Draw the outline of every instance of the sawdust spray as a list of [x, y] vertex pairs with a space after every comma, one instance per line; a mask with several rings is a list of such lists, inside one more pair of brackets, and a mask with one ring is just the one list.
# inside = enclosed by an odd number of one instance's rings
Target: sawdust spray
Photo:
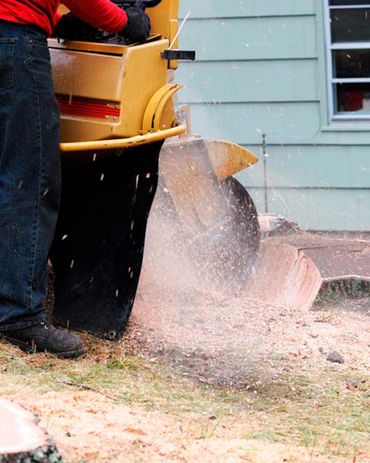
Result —
[[[204, 263], [201, 269], [190, 259], [183, 242], [177, 231], [178, 227], [175, 216], [163, 199], [163, 191], [159, 191], [153, 206], [148, 228], [142, 277], [132, 316], [131, 331], [140, 337], [140, 345], [144, 346], [151, 358], [164, 358], [186, 375], [194, 377], [207, 383], [229, 385], [248, 383], [261, 367], [260, 357], [268, 355], [270, 346], [262, 340], [270, 330], [273, 307], [264, 307], [242, 294], [220, 288], [216, 278], [206, 272], [217, 267], [214, 262]], [[217, 259], [217, 255], [212, 255], [211, 259]]]

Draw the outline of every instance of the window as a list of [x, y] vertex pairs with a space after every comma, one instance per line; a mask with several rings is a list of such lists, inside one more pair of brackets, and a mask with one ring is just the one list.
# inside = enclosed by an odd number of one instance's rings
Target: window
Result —
[[331, 89], [330, 100], [330, 112], [333, 119], [370, 119], [370, 0], [326, 0], [328, 4], [328, 31], [327, 35], [329, 52], [329, 81]]

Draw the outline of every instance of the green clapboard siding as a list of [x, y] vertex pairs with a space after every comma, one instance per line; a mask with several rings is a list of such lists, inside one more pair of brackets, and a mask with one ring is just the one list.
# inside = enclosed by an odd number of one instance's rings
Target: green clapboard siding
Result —
[[[317, 147], [308, 145], [298, 146], [276, 146], [268, 147], [267, 154], [267, 178], [270, 188], [313, 188], [363, 189], [370, 188], [370, 171], [369, 148], [362, 146], [345, 147], [341, 146], [331, 146]], [[248, 148], [260, 158], [260, 162], [242, 172], [239, 176], [243, 183], [251, 187], [262, 187], [264, 183], [264, 173], [261, 150], [261, 146], [248, 146]]]
[[307, 15], [315, 13], [314, 4], [315, 0], [248, 0], [180, 0], [180, 16], [184, 17], [188, 11], [192, 12], [194, 17], [201, 18], [212, 18], [216, 17], [220, 18], [239, 17], [277, 16], [290, 15]]
[[[186, 103], [233, 102], [267, 102], [318, 101], [316, 90], [315, 80], [317, 71], [316, 66], [317, 60], [281, 60], [277, 61], [235, 61], [226, 67], [224, 62], [213, 61], [215, 62], [184, 63], [176, 76], [179, 81], [187, 81], [186, 87], [180, 96], [180, 102]], [[286, 74], [289, 68], [289, 75]]]
[[[269, 211], [294, 219], [304, 230], [334, 230], [357, 231], [370, 231], [370, 225], [369, 208], [370, 200], [370, 189], [354, 190], [342, 190], [338, 189], [332, 190], [317, 189], [311, 190], [299, 189], [285, 190], [277, 188], [268, 190], [269, 206]], [[255, 201], [258, 208], [259, 212], [264, 212], [264, 189], [248, 188]]]
[[237, 18], [227, 19], [190, 19], [186, 24], [184, 34], [180, 39], [181, 47], [197, 50], [197, 61], [203, 61], [254, 60], [290, 58], [309, 58], [316, 57], [315, 46], [316, 42], [314, 33], [315, 27], [315, 16], [301, 16], [297, 17]]
[[261, 143], [263, 133], [267, 134], [269, 138], [277, 143], [283, 143], [287, 140], [296, 144], [298, 140], [312, 138], [320, 130], [319, 121], [319, 104], [314, 102], [299, 102], [295, 103], [250, 103], [246, 104], [236, 103], [224, 104], [192, 105], [191, 110], [194, 132], [207, 136], [232, 140], [244, 145], [253, 145]]
[[[268, 205], [269, 211], [283, 214], [298, 222], [303, 228], [329, 230], [370, 230], [370, 123], [362, 122], [335, 123], [328, 120], [325, 39], [323, 15], [323, 0], [201, 0], [180, 0], [181, 17], [190, 11], [191, 15], [180, 38], [180, 48], [197, 50], [197, 61], [193, 63], [181, 63], [175, 79], [185, 85], [179, 96], [178, 103], [188, 103], [191, 108], [193, 133], [200, 135], [231, 140], [247, 147], [261, 157], [262, 134], [266, 135], [268, 155], [267, 161]], [[265, 210], [263, 165], [262, 160], [259, 164], [237, 175], [238, 179], [247, 186], [261, 212]]]

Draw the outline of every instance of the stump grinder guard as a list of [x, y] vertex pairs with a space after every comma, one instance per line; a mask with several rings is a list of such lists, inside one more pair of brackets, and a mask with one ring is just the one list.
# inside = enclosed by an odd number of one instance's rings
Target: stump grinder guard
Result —
[[162, 141], [150, 145], [129, 150], [120, 155], [114, 152], [101, 154], [89, 153], [62, 156], [63, 176], [61, 208], [55, 236], [50, 255], [55, 275], [55, 305], [52, 316], [55, 322], [62, 325], [89, 332], [108, 339], [117, 339], [122, 335], [130, 315], [135, 296], [141, 269], [147, 220], [157, 186], [158, 176], [158, 159]]

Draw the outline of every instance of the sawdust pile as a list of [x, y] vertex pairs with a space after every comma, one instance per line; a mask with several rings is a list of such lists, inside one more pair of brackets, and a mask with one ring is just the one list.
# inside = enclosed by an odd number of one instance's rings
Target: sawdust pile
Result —
[[273, 333], [274, 327], [288, 315], [284, 310], [270, 306], [261, 307], [261, 304], [244, 297], [234, 298], [226, 298], [218, 297], [214, 294], [193, 293], [191, 298], [165, 294], [152, 294], [145, 292], [136, 302], [132, 319], [133, 335], [140, 340], [141, 347], [146, 355], [154, 359], [165, 359], [183, 374], [209, 384], [232, 386], [245, 386], [251, 383], [251, 378], [265, 376], [264, 368], [274, 349]]
[[265, 305], [250, 299], [245, 295], [219, 288], [216, 277], [214, 280], [207, 270], [218, 267], [212, 262], [206, 263], [201, 271], [189, 258], [176, 230], [173, 216], [162, 209], [161, 204], [155, 203], [149, 224], [142, 277], [132, 316], [132, 326], [131, 335], [136, 336], [144, 347], [146, 354], [154, 358], [165, 357], [184, 374], [196, 377], [204, 382], [229, 385], [242, 383], [259, 369], [260, 360], [268, 358], [273, 348], [266, 338], [279, 318], [287, 316], [282, 308]]

